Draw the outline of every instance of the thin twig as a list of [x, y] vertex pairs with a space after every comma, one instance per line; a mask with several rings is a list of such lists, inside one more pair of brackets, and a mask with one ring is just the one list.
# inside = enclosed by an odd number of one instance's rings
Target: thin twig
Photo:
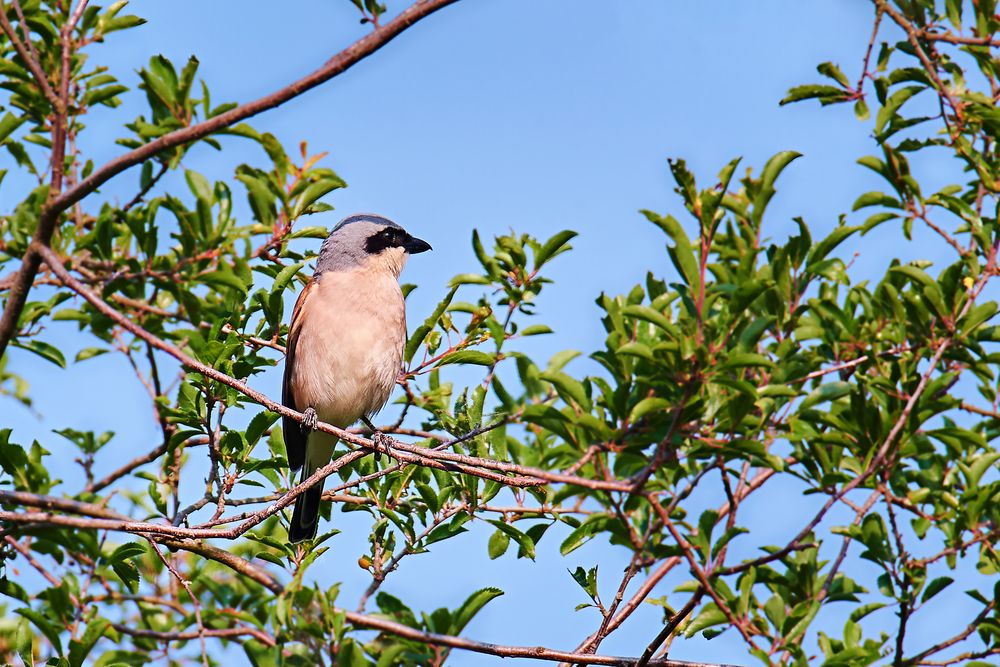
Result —
[[650, 643], [637, 662], [635, 667], [643, 667], [648, 664], [650, 660], [657, 650], [671, 635], [696, 606], [700, 601], [704, 593], [704, 589], [700, 586], [684, 606], [676, 613], [675, 613], [664, 627]]
[[162, 552], [156, 542], [151, 538], [147, 537], [147, 540], [154, 551], [164, 565], [175, 579], [181, 584], [188, 594], [192, 602], [193, 606], [195, 619], [198, 627], [198, 636], [200, 643], [201, 655], [203, 667], [209, 667], [209, 661], [205, 636], [206, 631], [201, 612], [201, 604], [199, 599], [194, 593], [188, 580], [184, 577], [179, 572], [170, 561]]

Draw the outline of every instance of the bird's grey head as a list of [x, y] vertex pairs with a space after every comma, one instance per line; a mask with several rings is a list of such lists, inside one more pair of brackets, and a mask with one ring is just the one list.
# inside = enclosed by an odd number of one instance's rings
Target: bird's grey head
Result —
[[431, 246], [426, 242], [410, 235], [400, 225], [385, 217], [373, 214], [355, 214], [341, 220], [333, 229], [322, 245], [319, 253], [315, 275], [328, 271], [343, 271], [361, 269], [383, 269], [392, 271], [398, 276], [408, 256], [430, 250]]

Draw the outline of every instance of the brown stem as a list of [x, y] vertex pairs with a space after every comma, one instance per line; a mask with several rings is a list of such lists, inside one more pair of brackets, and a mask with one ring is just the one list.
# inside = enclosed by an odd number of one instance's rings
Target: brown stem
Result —
[[[164, 454], [169, 448], [169, 443], [165, 442], [147, 453], [135, 458], [96, 482], [88, 483], [82, 492], [87, 493], [95, 493], [102, 490], [139, 467], [155, 460]], [[207, 437], [189, 439], [183, 446], [194, 446], [207, 444]]]
[[[179, 539], [175, 537], [153, 536], [157, 541], [169, 547], [189, 551], [223, 564], [255, 581], [275, 593], [281, 593], [285, 588], [272, 575], [235, 554], [191, 539]], [[54, 510], [103, 519], [130, 521], [130, 518], [97, 504], [85, 503], [68, 499], [16, 491], [0, 490], [0, 504], [10, 504], [43, 509], [50, 512]]]
[[199, 637], [232, 638], [243, 636], [250, 636], [269, 646], [276, 646], [275, 639], [259, 629], [246, 627], [242, 627], [219, 629], [205, 629], [197, 631], [164, 632], [131, 627], [126, 625], [114, 623], [112, 625], [118, 632], [140, 638], [145, 638], [167, 642], [198, 639]]
[[635, 667], [643, 667], [649, 664], [650, 660], [659, 647], [665, 642], [697, 605], [700, 601], [704, 593], [704, 589], [699, 587], [695, 593], [681, 609], [666, 623], [664, 627], [650, 643], [637, 662]]

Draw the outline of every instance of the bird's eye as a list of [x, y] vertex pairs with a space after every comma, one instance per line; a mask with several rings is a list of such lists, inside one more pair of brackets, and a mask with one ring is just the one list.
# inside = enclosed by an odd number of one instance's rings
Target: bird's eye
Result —
[[388, 248], [400, 246], [406, 241], [406, 236], [404, 232], [395, 228], [386, 228], [377, 232], [368, 238], [365, 245], [366, 251], [370, 254], [377, 254]]

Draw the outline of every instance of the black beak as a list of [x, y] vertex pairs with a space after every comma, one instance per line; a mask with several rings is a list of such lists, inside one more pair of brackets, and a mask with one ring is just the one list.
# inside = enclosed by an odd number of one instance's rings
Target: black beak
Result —
[[422, 239], [410, 236], [401, 246], [410, 254], [416, 254], [428, 251], [432, 249], [431, 245]]

